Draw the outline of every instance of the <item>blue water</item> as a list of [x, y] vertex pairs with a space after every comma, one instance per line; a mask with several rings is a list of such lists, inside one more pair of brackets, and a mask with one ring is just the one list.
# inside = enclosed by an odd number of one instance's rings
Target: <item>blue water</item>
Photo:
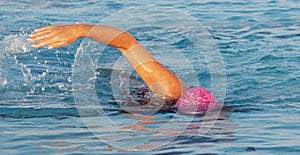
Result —
[[[190, 0], [166, 1], [134, 1], [66, 0], [61, 1], [31, 0], [2, 0], [0, 12], [0, 139], [0, 154], [167, 154], [299, 154], [300, 150], [300, 94], [300, 0], [237, 1], [216, 1], [210, 0], [200, 1]], [[98, 24], [111, 24], [107, 21], [119, 21], [109, 18], [117, 13], [130, 8], [141, 7], [148, 9], [125, 11], [118, 26], [123, 27], [139, 23], [129, 31], [145, 46], [154, 49], [161, 45], [175, 49], [188, 58], [190, 65], [180, 65], [176, 52], [167, 48], [152, 54], [161, 58], [165, 65], [180, 76], [188, 86], [199, 85], [209, 89], [213, 88], [212, 74], [204, 57], [199, 54], [185, 36], [191, 35], [198, 28], [191, 26], [180, 27], [176, 22], [189, 23], [191, 18], [174, 18], [166, 20], [168, 16], [173, 17], [168, 11], [177, 9], [201, 24], [210, 34], [219, 49], [226, 74], [226, 94], [224, 100], [224, 108], [217, 118], [209, 119], [210, 113], [207, 118], [178, 115], [171, 109], [165, 109], [154, 113], [150, 111], [138, 115], [122, 112], [123, 107], [119, 105], [112, 84], [116, 77], [122, 78], [124, 72], [114, 66], [121, 56], [116, 50], [106, 47], [100, 58], [94, 60], [95, 68], [85, 65], [86, 59], [80, 54], [83, 49], [97, 53], [103, 46], [95, 45], [92, 41], [81, 39], [70, 46], [52, 50], [44, 48], [32, 49], [26, 41], [34, 29], [49, 25], [81, 23]], [[95, 75], [91, 81], [96, 90], [97, 99], [107, 115], [96, 109], [89, 109], [83, 114], [78, 109], [78, 103], [86, 104], [94, 102], [93, 98], [89, 98], [91, 94], [77, 94], [80, 87], [74, 84], [75, 78], [88, 77], [89, 74]], [[153, 14], [150, 12], [161, 7], [169, 8], [152, 15], [160, 24], [171, 26], [166, 28], [143, 24], [147, 22], [137, 18]], [[134, 91], [145, 86], [138, 76], [127, 68], [130, 88]], [[83, 71], [80, 77], [74, 76], [74, 71], [83, 64], [84, 68], [78, 68]], [[105, 120], [107, 116], [116, 124], [111, 124]], [[78, 95], [89, 99], [75, 100]], [[128, 11], [136, 17], [129, 17]], [[123, 100], [124, 104], [134, 102]]]

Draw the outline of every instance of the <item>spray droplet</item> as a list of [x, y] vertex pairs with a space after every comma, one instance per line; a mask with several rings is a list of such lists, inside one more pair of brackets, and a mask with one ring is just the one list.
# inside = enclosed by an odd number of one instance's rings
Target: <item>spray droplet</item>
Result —
[[72, 82], [72, 78], [69, 76], [68, 75], [67, 81], [71, 83]]

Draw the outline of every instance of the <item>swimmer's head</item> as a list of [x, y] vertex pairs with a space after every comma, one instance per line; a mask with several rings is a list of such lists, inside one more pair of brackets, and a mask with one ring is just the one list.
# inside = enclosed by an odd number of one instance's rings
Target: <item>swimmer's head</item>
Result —
[[175, 106], [180, 113], [191, 115], [201, 115], [206, 113], [210, 105], [211, 106], [217, 106], [218, 103], [212, 93], [207, 90], [200, 87], [196, 87], [194, 88], [188, 89], [177, 101]]

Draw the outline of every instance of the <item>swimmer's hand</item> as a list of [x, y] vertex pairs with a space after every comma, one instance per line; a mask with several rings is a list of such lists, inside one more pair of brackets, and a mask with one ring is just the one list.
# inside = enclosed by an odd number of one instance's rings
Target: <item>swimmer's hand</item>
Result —
[[66, 46], [74, 42], [81, 37], [85, 36], [86, 35], [84, 29], [81, 24], [74, 24], [74, 25], [54, 26], [49, 26], [37, 29], [33, 33], [28, 40], [29, 42], [34, 43], [31, 47], [36, 48], [47, 46], [49, 48], [47, 49], [57, 48], [61, 47]]

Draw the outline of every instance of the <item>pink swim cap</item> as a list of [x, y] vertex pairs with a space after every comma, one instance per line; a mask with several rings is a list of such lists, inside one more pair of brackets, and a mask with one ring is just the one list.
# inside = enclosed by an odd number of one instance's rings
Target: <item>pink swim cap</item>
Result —
[[215, 106], [217, 106], [218, 103], [212, 93], [207, 90], [200, 87], [197, 87], [189, 89], [177, 100], [175, 107], [179, 108], [177, 110], [182, 113], [185, 114], [193, 115], [197, 114], [197, 115], [206, 113], [208, 108], [210, 105]]

